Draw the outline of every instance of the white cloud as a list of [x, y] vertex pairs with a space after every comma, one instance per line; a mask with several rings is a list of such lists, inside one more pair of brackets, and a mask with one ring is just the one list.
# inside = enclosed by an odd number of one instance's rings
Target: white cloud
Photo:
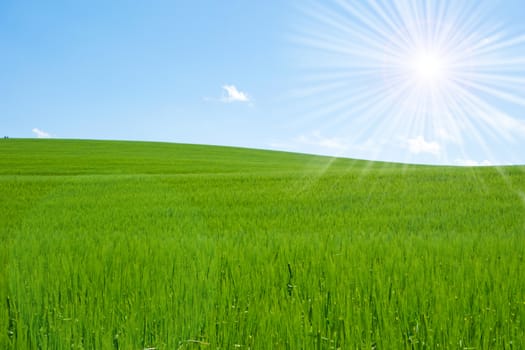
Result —
[[288, 141], [278, 141], [269, 143], [268, 146], [274, 149], [314, 154], [321, 154], [333, 156], [335, 155], [342, 156], [348, 152], [352, 148], [350, 144], [341, 138], [335, 137], [324, 137], [319, 131], [315, 131], [306, 134], [302, 134]]
[[437, 128], [436, 132], [435, 133], [436, 137], [442, 141], [449, 142], [451, 142], [459, 144], [461, 143], [461, 138], [458, 133], [457, 130], [452, 131], [444, 128]]
[[408, 148], [410, 152], [416, 154], [425, 153], [429, 153], [434, 155], [438, 155], [441, 150], [441, 146], [437, 142], [433, 141], [426, 141], [423, 136], [418, 136], [418, 137], [407, 140], [408, 144]]
[[237, 89], [236, 86], [232, 85], [224, 85], [223, 88], [226, 92], [226, 96], [221, 97], [221, 101], [226, 103], [237, 102], [249, 102], [250, 100], [249, 96], [245, 93]]
[[284, 150], [282, 149], [290, 150], [294, 150], [294, 151], [298, 149], [297, 145], [295, 144], [283, 142], [271, 142], [267, 145], [271, 148], [273, 149]]
[[325, 137], [320, 134], [320, 132], [314, 132], [310, 135], [302, 135], [296, 138], [295, 140], [297, 143], [314, 146], [320, 147], [328, 149], [343, 151], [348, 149], [349, 145], [343, 140], [339, 138], [335, 137]]
[[49, 133], [37, 128], [33, 128], [32, 131], [36, 136], [38, 138], [51, 138], [51, 135]]
[[492, 166], [493, 164], [492, 162], [488, 160], [484, 160], [480, 162], [474, 160], [466, 159], [456, 159], [456, 164], [462, 166]]

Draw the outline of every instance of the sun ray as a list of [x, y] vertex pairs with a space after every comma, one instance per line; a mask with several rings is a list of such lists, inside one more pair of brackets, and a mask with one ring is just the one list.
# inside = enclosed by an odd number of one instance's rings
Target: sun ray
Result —
[[512, 111], [525, 105], [525, 35], [520, 34], [513, 36], [506, 33], [504, 25], [489, 20], [490, 8], [483, 2], [428, 1], [400, 0], [393, 1], [379, 0], [358, 1], [334, 0], [314, 3], [302, 11], [308, 16], [308, 26], [296, 35], [296, 44], [310, 51], [304, 67], [307, 78], [303, 89], [310, 120], [323, 118], [323, 128], [339, 131], [339, 135], [357, 145], [374, 138], [388, 152], [394, 148], [407, 150], [405, 141], [419, 137], [425, 142], [439, 143], [441, 154], [433, 154], [439, 159], [449, 159], [446, 150], [460, 147], [464, 153], [475, 148], [468, 140], [474, 140], [488, 155], [492, 141], [523, 139], [525, 134], [524, 120], [512, 115]]

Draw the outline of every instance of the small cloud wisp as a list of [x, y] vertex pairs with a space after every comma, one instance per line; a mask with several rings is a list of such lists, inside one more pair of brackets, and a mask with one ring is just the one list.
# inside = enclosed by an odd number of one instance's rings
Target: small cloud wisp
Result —
[[296, 143], [313, 146], [321, 147], [321, 148], [334, 150], [343, 151], [348, 149], [348, 145], [341, 139], [336, 137], [323, 137], [319, 131], [315, 131], [310, 135], [301, 135], [295, 139]]
[[410, 152], [414, 154], [429, 153], [433, 155], [438, 155], [441, 151], [441, 145], [434, 141], [426, 141], [423, 136], [418, 136], [418, 137], [407, 140], [408, 144], [408, 148]]
[[49, 134], [49, 133], [37, 128], [33, 128], [32, 131], [38, 139], [39, 138], [51, 138], [51, 134]]
[[243, 92], [238, 90], [235, 85], [224, 85], [223, 88], [226, 92], [226, 96], [221, 97], [221, 101], [226, 103], [239, 102], [250, 102], [250, 98], [247, 94]]
[[494, 165], [491, 161], [487, 160], [484, 160], [480, 162], [475, 160], [467, 159], [457, 159], [456, 162], [457, 165], [470, 167], [475, 166], [490, 166]]

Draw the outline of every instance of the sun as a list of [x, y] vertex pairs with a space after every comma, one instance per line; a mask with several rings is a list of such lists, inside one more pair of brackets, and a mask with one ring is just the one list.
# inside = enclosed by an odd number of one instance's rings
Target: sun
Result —
[[421, 52], [416, 52], [409, 62], [409, 70], [416, 81], [420, 83], [434, 85], [446, 79], [447, 72], [446, 61], [444, 57], [434, 52], [430, 52], [420, 51]]

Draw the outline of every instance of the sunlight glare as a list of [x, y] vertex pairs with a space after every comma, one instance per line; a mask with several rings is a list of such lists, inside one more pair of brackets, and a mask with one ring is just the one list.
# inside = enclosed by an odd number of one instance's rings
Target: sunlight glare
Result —
[[[513, 36], [508, 34], [501, 25], [490, 22], [486, 7], [477, 2], [455, 1], [377, 0], [363, 1], [337, 0], [329, 1], [313, 0], [305, 10], [310, 20], [296, 41], [308, 49], [308, 55], [301, 55], [308, 73], [302, 87], [306, 112], [301, 116], [322, 121], [324, 128], [334, 130], [340, 138], [349, 140], [357, 152], [364, 148], [368, 154], [374, 145], [374, 157], [380, 153], [388, 153], [396, 160], [401, 153], [408, 158], [414, 154], [448, 164], [470, 157], [471, 152], [488, 160], [495, 144], [507, 145], [525, 137], [525, 120], [512, 114], [520, 107], [525, 106], [525, 35]], [[421, 140], [417, 150], [410, 146], [410, 140]]]
[[425, 83], [435, 83], [445, 78], [446, 69], [445, 64], [443, 58], [434, 53], [428, 52], [418, 52], [412, 60], [411, 65], [411, 69], [413, 74], [417, 81]]

